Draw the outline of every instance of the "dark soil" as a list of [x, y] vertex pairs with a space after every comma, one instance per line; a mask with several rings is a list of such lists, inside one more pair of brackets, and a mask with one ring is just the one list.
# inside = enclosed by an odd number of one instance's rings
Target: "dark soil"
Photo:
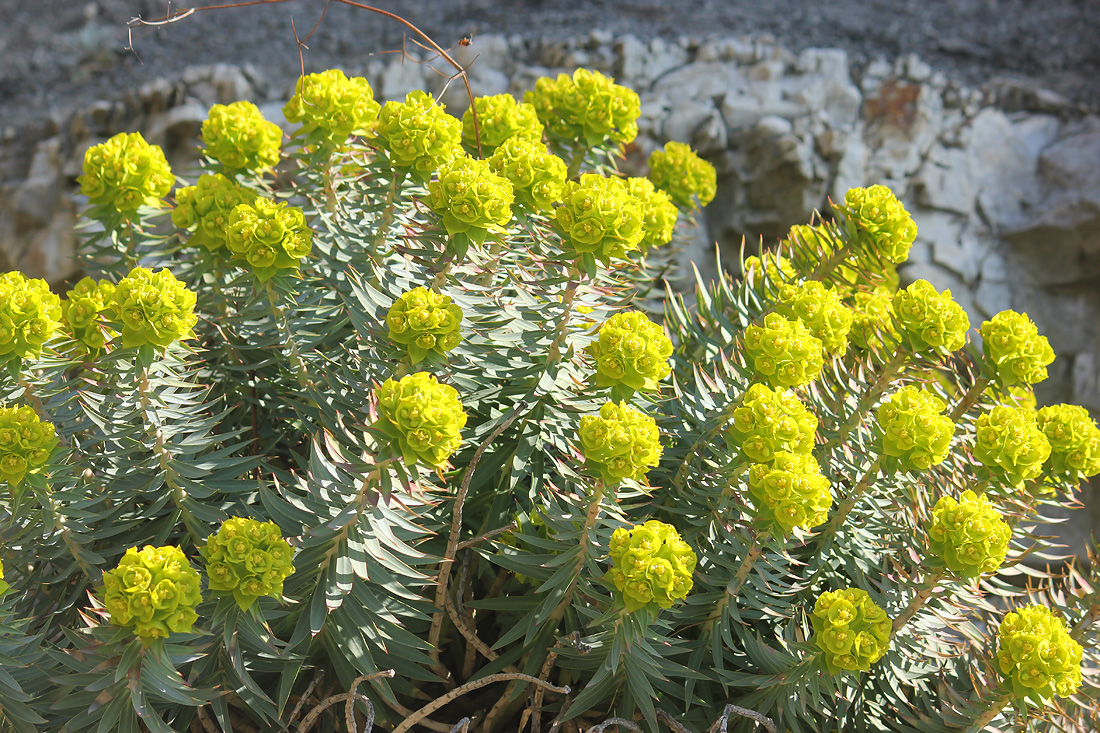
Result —
[[[375, 0], [378, 6], [403, 15], [447, 47], [469, 34], [520, 34], [526, 37], [561, 38], [584, 34], [596, 28], [643, 37], [713, 37], [770, 34], [795, 52], [808, 47], [841, 47], [857, 62], [915, 53], [953, 78], [975, 87], [1000, 74], [1033, 79], [1091, 110], [1100, 107], [1100, 0], [765, 0]], [[306, 35], [324, 10], [326, 0], [296, 0], [263, 6], [203, 11], [168, 26], [133, 28], [132, 40], [136, 53], [128, 50], [127, 21], [137, 16], [151, 21], [166, 15], [168, 0], [0, 0], [0, 127], [33, 123], [45, 110], [78, 107], [117, 96], [160, 76], [172, 76], [187, 66], [218, 62], [253, 63], [281, 88], [298, 72], [299, 60], [290, 19]], [[333, 2], [305, 53], [308, 72], [401, 48], [405, 27], [382, 16]], [[200, 0], [199, 6], [215, 5], [211, 0]]]

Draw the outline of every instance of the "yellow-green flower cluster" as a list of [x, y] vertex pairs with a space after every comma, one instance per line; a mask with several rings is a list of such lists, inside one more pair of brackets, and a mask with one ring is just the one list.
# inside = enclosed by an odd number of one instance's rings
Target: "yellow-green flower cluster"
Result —
[[372, 88], [366, 79], [359, 77], [348, 78], [341, 70], [332, 69], [299, 77], [294, 94], [283, 108], [284, 115], [289, 122], [302, 124], [297, 134], [304, 137], [306, 144], [341, 145], [352, 134], [362, 134], [369, 130], [379, 113], [379, 104], [374, 100]]
[[404, 102], [389, 101], [381, 109], [375, 129], [375, 135], [388, 151], [392, 165], [397, 168], [408, 169], [419, 181], [427, 181], [432, 173], [451, 160], [462, 155], [461, 142], [461, 122], [444, 111], [444, 105], [435, 101], [431, 95], [421, 90], [412, 90], [406, 97]]
[[1000, 669], [1010, 682], [1014, 696], [1021, 699], [1028, 697], [1040, 702], [1048, 700], [1054, 696], [1067, 697], [1075, 693], [1083, 682], [1081, 669], [1083, 648], [1070, 634], [1063, 620], [1044, 606], [1031, 605], [1006, 614], [999, 627], [997, 656]]
[[599, 472], [600, 478], [609, 486], [617, 485], [624, 479], [641, 480], [650, 469], [658, 464], [662, 453], [658, 428], [653, 418], [631, 407], [625, 402], [618, 403], [608, 402], [601, 407], [598, 415], [585, 415], [581, 418], [578, 434], [581, 449], [587, 464]]
[[599, 387], [611, 387], [613, 396], [620, 398], [629, 398], [636, 390], [659, 391], [659, 382], [669, 375], [671, 371], [669, 360], [673, 350], [671, 342], [660, 327], [648, 319], [643, 313], [636, 311], [619, 312], [609, 318], [600, 328], [597, 341], [589, 345], [586, 350], [596, 361], [597, 375], [595, 384]]
[[548, 212], [559, 198], [567, 180], [567, 165], [557, 156], [548, 152], [545, 145], [516, 137], [506, 141], [496, 149], [489, 161], [493, 171], [511, 182], [517, 202], [535, 212]]
[[1000, 405], [979, 416], [976, 425], [976, 437], [973, 455], [987, 468], [1003, 476], [1012, 486], [1017, 487], [1027, 480], [1037, 477], [1051, 452], [1051, 445], [1037, 424], [1033, 413], [1022, 408]]
[[942, 350], [952, 352], [962, 347], [966, 340], [966, 333], [970, 326], [968, 315], [952, 297], [949, 289], [939, 293], [928, 281], [918, 280], [894, 295], [891, 305], [896, 327], [905, 345], [915, 353]]
[[947, 456], [955, 427], [950, 417], [942, 414], [947, 405], [937, 395], [912, 385], [906, 385], [897, 390], [880, 404], [875, 414], [881, 445], [882, 467], [888, 471], [923, 471], [934, 465], [941, 463]]
[[674, 229], [679, 215], [679, 211], [665, 192], [657, 190], [649, 179], [637, 177], [627, 179], [628, 192], [642, 203], [644, 215], [643, 222], [644, 235], [638, 247], [644, 256], [651, 247], [659, 247], [669, 243], [672, 239]]
[[983, 341], [983, 351], [988, 365], [995, 371], [998, 381], [1006, 387], [1018, 384], [1031, 385], [1045, 380], [1048, 376], [1046, 366], [1055, 360], [1055, 355], [1046, 337], [1039, 335], [1036, 326], [1027, 315], [1006, 309], [983, 323], [980, 328]]
[[281, 596], [284, 579], [293, 572], [293, 551], [275, 523], [236, 517], [224, 521], [217, 532], [208, 536], [206, 544], [199, 549], [206, 561], [206, 571], [209, 581], [209, 589], [217, 594], [232, 595], [242, 610], [247, 609], [261, 596]]
[[104, 573], [103, 602], [110, 615], [111, 624], [122, 627], [133, 626], [136, 635], [146, 644], [168, 636], [170, 632], [189, 633], [198, 617], [194, 609], [201, 599], [200, 575], [190, 564], [178, 546], [156, 547], [147, 545], [139, 551], [136, 547], [128, 549], [116, 568]]
[[228, 227], [233, 210], [240, 204], [252, 204], [258, 196], [255, 192], [220, 174], [202, 174], [195, 185], [176, 190], [176, 207], [172, 213], [172, 221], [177, 227], [195, 231], [187, 242], [194, 246], [202, 246], [212, 252], [220, 249], [226, 245]]
[[712, 164], [702, 159], [685, 143], [670, 141], [662, 149], [652, 152], [648, 160], [650, 170], [649, 177], [657, 187], [667, 193], [675, 204], [686, 211], [698, 208], [694, 197], [698, 197], [698, 203], [705, 206], [713, 200], [717, 191], [717, 179], [716, 170]]
[[390, 340], [407, 348], [412, 365], [416, 365], [430, 353], [442, 355], [454, 348], [462, 340], [460, 329], [463, 316], [461, 308], [453, 303], [450, 297], [423, 287], [418, 287], [401, 295], [390, 308], [386, 317]]
[[[482, 157], [488, 156], [507, 140], [516, 139], [525, 140], [535, 143], [541, 143], [543, 134], [543, 126], [540, 122], [534, 106], [527, 103], [518, 103], [510, 93], [476, 98], [473, 107], [467, 109], [462, 118], [462, 142], [472, 150], [478, 150], [478, 139], [480, 139]], [[476, 110], [478, 128], [475, 135], [474, 112]]]
[[799, 399], [785, 389], [773, 390], [764, 384], [754, 383], [742, 394], [732, 412], [732, 418], [725, 428], [725, 437], [731, 451], [740, 451], [750, 462], [759, 463], [771, 460], [776, 453], [782, 451], [807, 455], [812, 450], [818, 421]]
[[796, 318], [804, 324], [813, 336], [820, 340], [825, 352], [829, 354], [842, 354], [847, 348], [848, 336], [853, 320], [853, 313], [842, 302], [839, 294], [836, 289], [815, 279], [798, 283], [787, 283], [780, 286], [776, 308], [777, 312], [789, 318]]
[[871, 290], [856, 290], [851, 297], [850, 308], [853, 315], [852, 327], [849, 333], [849, 341], [860, 350], [872, 350], [883, 346], [886, 341], [896, 338], [897, 334], [891, 315], [891, 306], [893, 298], [893, 291], [886, 287], [878, 286]]
[[757, 522], [773, 531], [778, 528], [780, 534], [788, 534], [795, 526], [809, 529], [825, 522], [833, 500], [828, 479], [822, 475], [816, 459], [809, 453], [793, 453], [778, 450], [767, 463], [753, 463], [747, 477], [755, 511], [754, 516]]
[[777, 291], [781, 285], [795, 277], [797, 273], [794, 267], [788, 259], [778, 254], [761, 256], [750, 256], [745, 259], [743, 265], [744, 277], [753, 290], [761, 294]]
[[0, 407], [0, 477], [7, 481], [11, 487], [19, 485], [28, 473], [36, 473], [45, 465], [58, 442], [54, 425], [48, 422], [41, 422], [35, 410], [28, 406]]
[[822, 343], [798, 319], [790, 320], [775, 312], [766, 314], [763, 324], [752, 324], [745, 330], [744, 348], [758, 376], [770, 386], [788, 388], [808, 384], [819, 377], [824, 364]]
[[985, 572], [994, 572], [1000, 567], [1007, 553], [1011, 529], [984, 494], [978, 495], [970, 490], [965, 490], [957, 501], [949, 496], [942, 496], [933, 509], [932, 523], [928, 530], [931, 552], [942, 560], [948, 569], [967, 579], [975, 578]]
[[674, 527], [656, 520], [649, 520], [643, 524], [615, 530], [609, 543], [609, 552], [613, 565], [608, 575], [615, 588], [622, 593], [626, 609], [631, 613], [654, 602], [661, 608], [670, 608], [675, 601], [685, 598], [693, 586], [692, 576], [697, 560], [695, 552], [680, 536]]
[[1073, 480], [1085, 479], [1100, 473], [1100, 430], [1085, 408], [1075, 405], [1057, 404], [1041, 408], [1036, 415], [1036, 423], [1050, 443], [1049, 469], [1056, 475], [1067, 475]]
[[640, 97], [633, 90], [613, 83], [612, 79], [598, 72], [580, 68], [571, 75], [561, 74], [555, 79], [544, 77], [537, 80], [535, 89], [525, 94], [524, 101], [533, 105], [540, 120], [549, 132], [558, 137], [590, 147], [602, 144], [606, 140], [616, 143], [629, 143], [636, 137], [638, 130], [636, 121], [640, 114]]
[[106, 280], [97, 281], [89, 277], [84, 277], [61, 299], [62, 321], [67, 331], [90, 353], [95, 353], [103, 349], [109, 339], [118, 334], [107, 326], [100, 317], [101, 313], [109, 317], [116, 285]]
[[279, 162], [282, 133], [278, 125], [266, 120], [256, 105], [247, 101], [238, 101], [228, 105], [214, 104], [202, 126], [202, 138], [205, 145], [205, 154], [220, 163], [226, 169], [232, 171], [262, 171], [273, 167]]
[[852, 188], [846, 192], [843, 206], [839, 208], [857, 231], [868, 238], [873, 249], [878, 255], [892, 263], [904, 262], [908, 257], [909, 251], [917, 233], [917, 227], [911, 216], [889, 188], [881, 184], [865, 188]]
[[189, 290], [166, 269], [155, 272], [136, 266], [116, 287], [112, 297], [112, 315], [117, 318], [121, 325], [122, 342], [124, 347], [138, 347], [149, 343], [162, 349], [175, 341], [194, 337], [192, 329], [197, 322], [195, 312], [196, 294]]
[[38, 358], [44, 343], [48, 341], [61, 324], [62, 311], [59, 297], [51, 291], [47, 283], [41, 279], [28, 279], [21, 272], [13, 271], [0, 275], [0, 362], [15, 359]]
[[510, 181], [494, 172], [488, 160], [462, 156], [440, 166], [438, 179], [428, 183], [428, 205], [440, 216], [447, 231], [451, 236], [462, 235], [481, 245], [490, 230], [499, 231], [506, 227], [512, 218], [513, 189]]
[[644, 226], [645, 211], [642, 202], [632, 194], [623, 179], [606, 177], [596, 174], [583, 174], [579, 183], [567, 180], [561, 196], [561, 204], [555, 211], [557, 227], [563, 234], [563, 246], [575, 252], [578, 257], [588, 253], [609, 267], [612, 260], [624, 258], [627, 252], [638, 248], [646, 233]]
[[461, 443], [461, 432], [467, 421], [467, 416], [459, 399], [458, 392], [451, 386], [439, 383], [433, 375], [425, 372], [418, 372], [397, 380], [389, 379], [377, 390], [379, 419], [373, 426], [390, 440], [408, 466], [422, 463], [441, 469]]
[[833, 676], [842, 670], [857, 672], [866, 671], [886, 653], [890, 641], [892, 623], [883, 609], [873, 602], [868, 593], [861, 589], [850, 588], [837, 591], [828, 591], [819, 595], [810, 618], [815, 632], [815, 643], [823, 651], [827, 669]]
[[276, 202], [265, 198], [257, 198], [250, 203], [238, 204], [231, 212], [225, 236], [226, 245], [235, 260], [251, 269], [260, 282], [268, 281], [282, 270], [298, 270], [301, 260], [310, 254], [312, 247], [312, 233], [300, 208], [288, 205], [285, 201]]
[[83, 174], [79, 179], [82, 193], [88, 197], [91, 204], [98, 212], [122, 214], [124, 218], [130, 217], [143, 205], [157, 206], [171, 188], [175, 179], [160, 147], [148, 144], [140, 133], [120, 133], [101, 144], [93, 146], [86, 151], [83, 166]]
[[8, 583], [4, 581], [4, 573], [3, 564], [0, 560], [0, 596], [2, 596], [8, 591], [10, 587]]

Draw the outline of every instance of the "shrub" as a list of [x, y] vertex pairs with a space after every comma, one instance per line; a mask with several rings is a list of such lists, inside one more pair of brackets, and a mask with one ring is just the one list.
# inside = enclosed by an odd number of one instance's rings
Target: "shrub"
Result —
[[[11, 272], [0, 281], [3, 499], [0, 602], [0, 709], [5, 730], [337, 730], [370, 717], [379, 730], [461, 730], [471, 715], [483, 731], [588, 729], [616, 717], [643, 729], [752, 731], [746, 709], [793, 733], [840, 729], [934, 733], [1043, 720], [1064, 730], [1091, 730], [1098, 712], [1096, 680], [1099, 604], [1095, 566], [1066, 565], [1044, 535], [1044, 515], [1075, 504], [1075, 482], [1097, 470], [1097, 426], [1077, 407], [1028, 407], [1020, 385], [1038, 378], [1046, 349], [1021, 321], [984, 353], [968, 342], [969, 321], [951, 297], [920, 281], [895, 294], [891, 269], [906, 253], [916, 227], [888, 189], [857, 189], [826, 219], [727, 276], [649, 311], [651, 281], [690, 234], [667, 201], [685, 210], [714, 196], [714, 169], [680, 143], [652, 157], [652, 187], [615, 176], [607, 158], [635, 134], [638, 96], [593, 71], [539, 82], [530, 98], [547, 140], [504, 98], [484, 102], [482, 159], [464, 156], [461, 124], [423, 91], [378, 109], [367, 84], [334, 71], [302, 78], [286, 116], [300, 126], [280, 153], [275, 186], [254, 166], [227, 171], [208, 156], [203, 175], [167, 203], [172, 176], [158, 151], [125, 134], [89, 154], [83, 185], [103, 231], [87, 228], [81, 256], [89, 274], [62, 301], [42, 283]], [[846, 320], [856, 324], [858, 350], [841, 348]], [[218, 146], [245, 145], [246, 136], [223, 134]]]

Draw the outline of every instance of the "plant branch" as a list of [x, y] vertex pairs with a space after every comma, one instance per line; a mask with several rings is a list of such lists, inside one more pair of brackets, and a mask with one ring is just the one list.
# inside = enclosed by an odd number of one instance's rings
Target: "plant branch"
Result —
[[722, 715], [710, 729], [711, 733], [726, 733], [728, 724], [728, 719], [731, 714], [734, 714], [752, 719], [765, 727], [769, 733], [778, 733], [778, 729], [773, 721], [769, 718], [758, 712], [732, 704], [727, 704]]
[[511, 680], [519, 680], [542, 686], [554, 692], [561, 694], [568, 694], [570, 690], [569, 686], [559, 687], [529, 675], [516, 673], [497, 673], [465, 684], [450, 691], [416, 711], [395, 728], [391, 733], [404, 733], [420, 722], [421, 719], [463, 695], [493, 683]]
[[950, 415], [951, 422], [957, 422], [960, 418], [980, 397], [989, 385], [991, 380], [979, 376], [965, 394]]
[[916, 594], [899, 616], [895, 618], [892, 624], [891, 637], [902, 629], [927, 601], [940, 581], [946, 576], [946, 572], [937, 572], [927, 577]]

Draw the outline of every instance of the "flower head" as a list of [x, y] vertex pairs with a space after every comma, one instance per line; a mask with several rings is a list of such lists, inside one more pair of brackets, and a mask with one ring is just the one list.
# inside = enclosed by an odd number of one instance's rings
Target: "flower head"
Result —
[[641, 480], [650, 469], [658, 464], [662, 451], [657, 425], [653, 418], [631, 407], [625, 402], [618, 403], [608, 402], [601, 407], [598, 415], [585, 415], [581, 418], [578, 435], [581, 450], [588, 464], [597, 470], [602, 480], [609, 485], [617, 485], [624, 479]]
[[1047, 365], [1054, 361], [1055, 355], [1046, 337], [1039, 335], [1036, 325], [1025, 315], [1006, 309], [982, 324], [980, 330], [983, 340], [983, 351], [987, 362], [996, 374], [998, 380], [1005, 386], [1037, 384], [1047, 378]]
[[641, 525], [616, 529], [611, 538], [609, 551], [613, 566], [608, 575], [609, 580], [622, 595], [627, 610], [633, 612], [654, 602], [659, 608], [668, 608], [687, 595], [693, 585], [692, 575], [697, 561], [695, 552], [680, 536], [674, 527], [656, 520], [650, 520]]
[[136, 635], [147, 645], [159, 638], [165, 638], [172, 632], [189, 633], [198, 617], [194, 610], [200, 601], [200, 575], [190, 564], [178, 546], [155, 547], [147, 545], [139, 551], [136, 547], [128, 549], [116, 568], [105, 573], [103, 579], [102, 598], [112, 624], [122, 627], [132, 626]]
[[[462, 142], [470, 149], [476, 151], [480, 139], [482, 157], [487, 157], [507, 140], [515, 139], [529, 141], [536, 144], [541, 144], [543, 133], [543, 126], [540, 122], [534, 106], [527, 103], [518, 103], [510, 93], [475, 98], [473, 107], [467, 109], [462, 118]], [[474, 111], [476, 111], [478, 127], [475, 135]]]
[[283, 108], [284, 115], [290, 123], [301, 123], [301, 128], [296, 134], [304, 137], [307, 144], [342, 145], [351, 134], [363, 134], [369, 130], [379, 113], [379, 105], [374, 99], [370, 84], [366, 79], [359, 77], [347, 77], [340, 69], [332, 69], [300, 77], [296, 84], [295, 93]]
[[645, 210], [641, 201], [631, 193], [623, 179], [606, 177], [596, 174], [583, 174], [579, 182], [567, 181], [561, 196], [561, 204], [555, 211], [557, 228], [562, 232], [564, 248], [574, 251], [578, 257], [589, 254], [609, 267], [612, 260], [625, 258], [627, 252], [638, 249], [646, 234], [644, 227]]
[[461, 444], [461, 431], [468, 419], [459, 399], [458, 392], [451, 386], [439, 383], [433, 375], [425, 372], [418, 372], [397, 380], [389, 379], [377, 390], [379, 418], [373, 426], [390, 439], [407, 466], [423, 463], [441, 469], [447, 462], [450, 456]]
[[257, 193], [218, 173], [201, 175], [196, 185], [177, 189], [175, 194], [177, 205], [172, 214], [172, 221], [177, 227], [194, 231], [187, 243], [193, 246], [202, 246], [209, 251], [216, 251], [226, 246], [229, 224], [233, 211], [238, 205], [255, 203]]
[[960, 496], [958, 501], [949, 496], [942, 497], [933, 508], [932, 522], [928, 530], [932, 552], [943, 561], [948, 569], [967, 579], [975, 578], [985, 572], [994, 572], [999, 568], [1007, 553], [1011, 529], [984, 494], [978, 495], [967, 489]]
[[199, 549], [206, 562], [210, 590], [220, 595], [232, 594], [242, 610], [248, 609], [259, 596], [281, 596], [284, 579], [293, 572], [293, 550], [274, 523], [247, 518], [234, 517], [224, 521], [216, 534], [209, 535], [205, 545]]
[[773, 312], [766, 315], [763, 324], [752, 324], [745, 330], [744, 348], [759, 378], [771, 386], [787, 388], [801, 386], [813, 381], [819, 377], [824, 364], [822, 343], [797, 319], [789, 320], [778, 313]]
[[773, 255], [751, 256], [745, 258], [743, 265], [743, 277], [754, 291], [762, 295], [771, 292], [778, 291], [781, 285], [792, 279], [796, 276], [796, 270], [788, 259], [778, 254]]
[[754, 383], [739, 398], [732, 410], [732, 417], [725, 427], [725, 438], [731, 450], [738, 451], [751, 461], [757, 463], [769, 462], [777, 452], [784, 451], [806, 455], [812, 450], [818, 423], [817, 419], [796, 396], [782, 388], [774, 390], [764, 384]]
[[819, 281], [809, 281], [785, 283], [779, 287], [779, 296], [775, 311], [789, 318], [796, 318], [802, 322], [813, 336], [819, 339], [826, 353], [833, 354], [843, 354], [847, 347], [849, 333], [853, 320], [852, 311], [842, 303], [837, 290]]
[[1085, 479], [1100, 473], [1100, 430], [1085, 408], [1076, 405], [1058, 404], [1041, 408], [1036, 415], [1036, 423], [1047, 439], [1051, 447], [1048, 465], [1053, 474], [1068, 477], [1072, 480]]
[[52, 338], [61, 323], [62, 311], [60, 298], [50, 290], [49, 286], [43, 279], [28, 279], [21, 272], [13, 271], [0, 275], [0, 362], [16, 359], [38, 358], [45, 343]]
[[815, 633], [815, 643], [823, 651], [827, 670], [834, 675], [843, 670], [856, 672], [869, 671], [870, 665], [878, 661], [888, 650], [892, 624], [883, 609], [874, 603], [866, 591], [854, 587], [835, 591], [826, 591], [819, 596], [810, 617]]
[[61, 301], [62, 321], [63, 326], [84, 351], [94, 354], [104, 349], [107, 341], [117, 336], [117, 332], [104, 323], [103, 316], [110, 316], [115, 285], [107, 280], [97, 281], [89, 277], [80, 279]]
[[955, 426], [949, 417], [942, 414], [947, 405], [941, 399], [929, 391], [907, 384], [895, 392], [882, 402], [876, 410], [875, 416], [884, 468], [889, 471], [923, 471], [942, 462], [947, 456]]
[[686, 211], [698, 208], [693, 197], [698, 197], [699, 204], [705, 206], [713, 200], [717, 191], [717, 179], [716, 170], [712, 164], [702, 159], [686, 144], [670, 140], [662, 150], [653, 151], [648, 160], [650, 171], [649, 177], [658, 188], [666, 192], [677, 206]]
[[660, 327], [648, 319], [643, 313], [636, 311], [616, 313], [600, 327], [598, 340], [588, 346], [586, 350], [596, 361], [597, 372], [596, 383], [598, 387], [611, 387], [613, 395], [619, 398], [629, 398], [636, 390], [659, 391], [659, 382], [670, 374], [669, 358], [673, 350], [671, 342]]
[[1001, 671], [1010, 682], [1014, 696], [1021, 699], [1028, 697], [1040, 702], [1048, 700], [1054, 696], [1068, 697], [1077, 691], [1082, 682], [1081, 666], [1083, 655], [1083, 648], [1070, 634], [1063, 620], [1044, 606], [1031, 605], [1006, 614], [999, 627], [997, 660]]
[[913, 352], [942, 351], [952, 352], [964, 346], [970, 325], [968, 315], [951, 296], [950, 290], [939, 292], [926, 280], [917, 280], [906, 288], [897, 292], [893, 297], [891, 307], [897, 330], [903, 341]]
[[148, 144], [140, 133], [120, 133], [101, 144], [93, 146], [85, 152], [83, 174], [79, 179], [82, 193], [88, 197], [93, 209], [92, 215], [98, 218], [120, 215], [127, 220], [143, 205], [156, 206], [171, 188], [175, 179], [160, 147]]
[[389, 101], [381, 109], [374, 132], [378, 140], [389, 153], [390, 160], [394, 167], [409, 170], [419, 181], [427, 181], [434, 172], [446, 163], [462, 155], [461, 142], [461, 122], [444, 111], [444, 105], [435, 101], [431, 95], [421, 90], [412, 90], [406, 97], [404, 102]]
[[795, 526], [807, 529], [824, 523], [833, 500], [828, 479], [822, 475], [816, 459], [810, 453], [793, 453], [778, 450], [768, 462], [756, 463], [749, 467], [748, 482], [754, 508], [754, 519], [760, 524], [780, 534], [788, 534]]
[[571, 75], [561, 74], [554, 80], [546, 77], [537, 79], [535, 89], [524, 94], [524, 102], [533, 105], [540, 121], [552, 135], [588, 147], [599, 145], [608, 140], [614, 143], [629, 143], [636, 137], [638, 130], [636, 121], [640, 114], [640, 97], [633, 90], [613, 83], [612, 79], [598, 72], [580, 68]]
[[849, 341], [858, 349], [868, 351], [884, 346], [884, 340], [894, 340], [897, 336], [891, 316], [891, 306], [894, 292], [885, 286], [878, 286], [871, 290], [857, 290], [852, 294], [850, 305], [853, 316], [852, 327], [849, 333]]
[[194, 337], [192, 329], [198, 321], [195, 313], [196, 295], [166, 269], [155, 272], [136, 266], [116, 287], [113, 294], [111, 314], [121, 325], [122, 342], [124, 347], [134, 347], [151, 344], [162, 349], [175, 341]]
[[519, 137], [513, 137], [502, 143], [495, 151], [489, 160], [492, 171], [511, 182], [517, 203], [535, 212], [550, 212], [553, 204], [560, 197], [567, 179], [567, 165], [557, 156], [548, 152], [545, 145]]
[[639, 200], [644, 208], [643, 225], [644, 235], [638, 247], [644, 256], [651, 247], [655, 248], [670, 243], [679, 214], [678, 210], [666, 193], [656, 189], [648, 178], [633, 177], [626, 180], [629, 193]]
[[854, 228], [857, 236], [866, 238], [867, 243], [880, 257], [893, 263], [905, 262], [917, 232], [917, 226], [902, 204], [887, 186], [876, 185], [866, 188], [852, 188], [846, 192], [843, 206], [836, 207]]
[[260, 282], [266, 282], [283, 270], [297, 271], [303, 258], [310, 254], [312, 247], [312, 231], [308, 228], [302, 210], [283, 201], [276, 202], [265, 198], [256, 198], [252, 202], [240, 204], [234, 207], [230, 215], [225, 237], [226, 244], [235, 261], [253, 272]]
[[416, 365], [430, 353], [442, 355], [454, 348], [461, 340], [461, 323], [463, 316], [462, 310], [454, 304], [449, 296], [434, 292], [424, 287], [418, 287], [401, 295], [391, 307], [386, 317], [390, 340], [407, 348], [412, 365]]
[[215, 104], [210, 109], [207, 120], [203, 123], [202, 134], [206, 155], [222, 164], [228, 171], [263, 171], [276, 165], [279, 160], [282, 133], [278, 125], [266, 120], [256, 105], [247, 101], [238, 101], [228, 105]]
[[510, 181], [494, 173], [488, 160], [463, 157], [456, 158], [440, 167], [438, 179], [428, 183], [428, 204], [441, 218], [449, 235], [464, 234], [474, 241], [482, 243], [490, 230], [497, 231], [507, 227], [512, 218], [513, 189]]
[[53, 424], [49, 422], [41, 422], [35, 410], [28, 406], [0, 407], [0, 477], [14, 487], [19, 485], [28, 473], [38, 473], [47, 463], [52, 452], [59, 442]]
[[984, 466], [1005, 479], [1010, 485], [1017, 487], [1040, 474], [1044, 463], [1051, 453], [1051, 444], [1037, 425], [1034, 413], [1021, 408], [1001, 405], [979, 416], [977, 421], [974, 455]]

